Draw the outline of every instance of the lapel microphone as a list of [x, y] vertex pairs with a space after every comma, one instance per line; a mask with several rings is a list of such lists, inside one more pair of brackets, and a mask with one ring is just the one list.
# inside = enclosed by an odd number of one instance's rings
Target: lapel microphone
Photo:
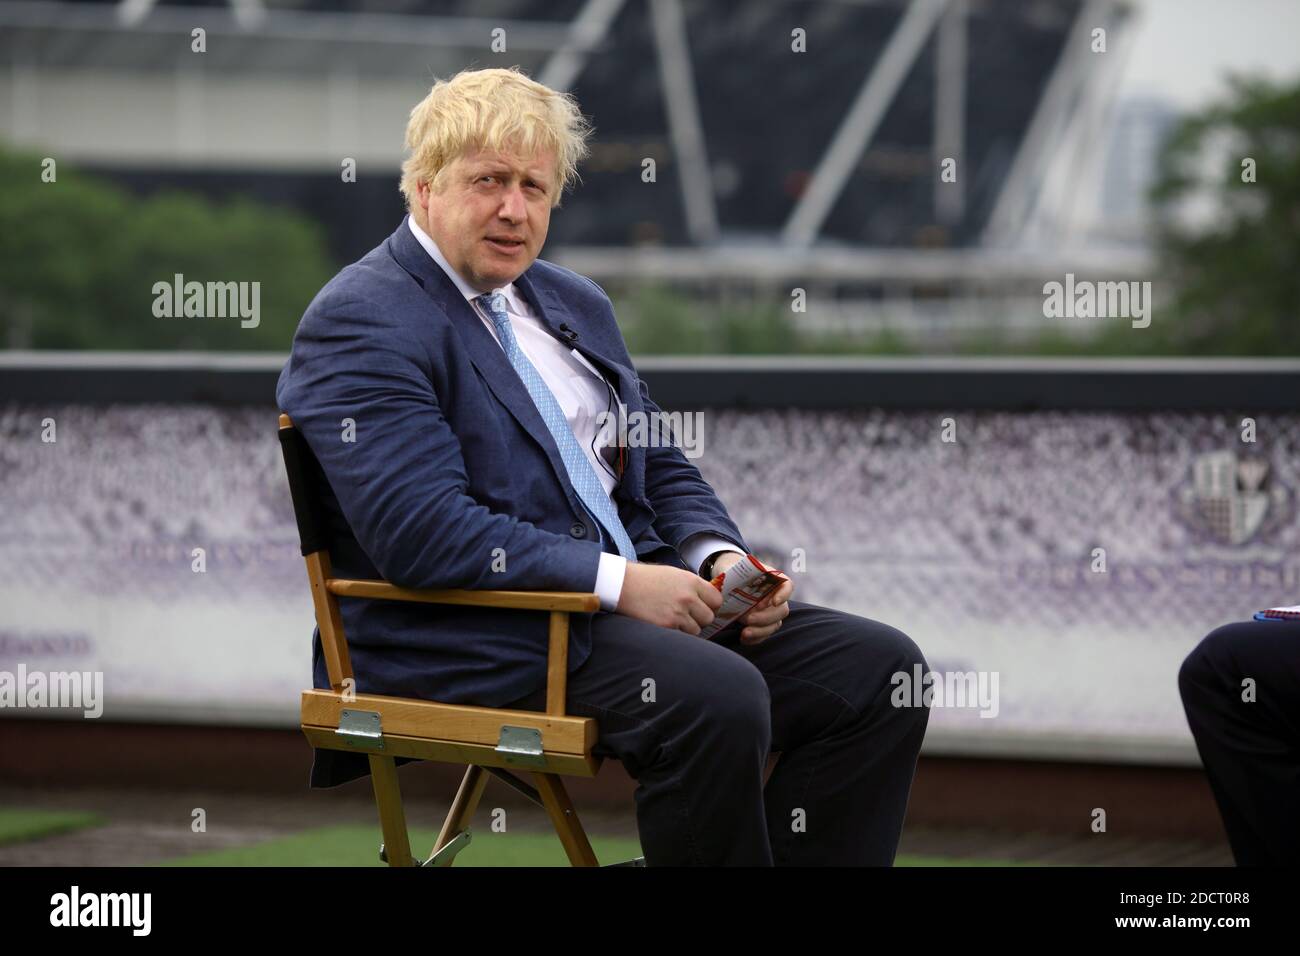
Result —
[[578, 333], [570, 328], [567, 323], [559, 323], [559, 329], [569, 344], [571, 345], [577, 342], [578, 338]]

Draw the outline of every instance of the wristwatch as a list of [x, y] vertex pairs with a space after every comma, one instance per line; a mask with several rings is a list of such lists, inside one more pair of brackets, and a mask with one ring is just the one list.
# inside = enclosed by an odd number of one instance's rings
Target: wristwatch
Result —
[[719, 550], [709, 555], [701, 565], [700, 575], [707, 580], [711, 580], [714, 576], [713, 567], [717, 559], [722, 555], [735, 552], [728, 550]]

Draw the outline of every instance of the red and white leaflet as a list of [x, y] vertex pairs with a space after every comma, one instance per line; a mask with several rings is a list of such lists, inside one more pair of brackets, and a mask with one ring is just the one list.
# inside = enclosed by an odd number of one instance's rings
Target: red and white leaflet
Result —
[[714, 620], [701, 630], [700, 637], [710, 638], [744, 614], [779, 587], [787, 578], [781, 571], [767, 568], [753, 555], [747, 555], [728, 568], [724, 574], [717, 575], [712, 582], [723, 594], [723, 604], [715, 613]]

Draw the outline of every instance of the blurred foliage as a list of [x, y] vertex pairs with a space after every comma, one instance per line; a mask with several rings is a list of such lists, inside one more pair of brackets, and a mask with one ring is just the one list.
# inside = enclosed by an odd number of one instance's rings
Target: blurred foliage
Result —
[[788, 309], [776, 303], [743, 302], [715, 305], [695, 301], [660, 285], [645, 284], [615, 301], [615, 313], [629, 350], [634, 355], [657, 354], [785, 354], [798, 350], [798, 338]]
[[[34, 154], [0, 151], [0, 174], [6, 187], [0, 192], [0, 345], [25, 348], [84, 349], [287, 350], [302, 312], [334, 271], [319, 226], [301, 215], [240, 199], [219, 203], [175, 190], [141, 199], [101, 178], [58, 164], [55, 182], [42, 182], [42, 159]], [[238, 318], [155, 318], [153, 286], [158, 282], [172, 283], [177, 272], [188, 282], [260, 282], [259, 325], [245, 329]]]
[[[1232, 77], [1225, 100], [1182, 121], [1165, 142], [1151, 196], [1157, 216], [1157, 239], [1162, 273], [1173, 285], [1176, 294], [1169, 307], [1171, 320], [1160, 324], [1161, 351], [1174, 354], [1300, 354], [1300, 321], [1296, 320], [1300, 297], [1300, 113], [1300, 84], [1278, 85], [1264, 79]], [[1208, 203], [1209, 226], [1186, 224], [1180, 210], [1190, 203]], [[1254, 182], [1243, 181], [1243, 159], [1255, 160]]]

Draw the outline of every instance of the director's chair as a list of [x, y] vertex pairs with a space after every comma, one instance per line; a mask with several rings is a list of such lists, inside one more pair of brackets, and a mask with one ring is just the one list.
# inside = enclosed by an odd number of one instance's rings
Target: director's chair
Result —
[[[391, 866], [448, 866], [471, 839], [470, 824], [490, 774], [545, 809], [572, 866], [594, 866], [598, 863], [561, 779], [563, 775], [593, 777], [603, 761], [591, 753], [597, 737], [596, 720], [565, 715], [569, 613], [598, 611], [597, 594], [570, 592], [406, 589], [381, 580], [351, 580], [332, 577], [319, 496], [325, 475], [309, 445], [287, 415], [279, 415], [279, 436], [331, 688], [304, 690], [301, 700], [301, 727], [312, 747], [367, 754], [383, 838], [379, 856]], [[438, 703], [419, 699], [357, 694], [338, 599], [344, 597], [545, 611], [550, 614], [546, 713]], [[467, 765], [464, 776], [429, 858], [419, 862], [411, 852], [395, 764], [397, 756]], [[516, 775], [514, 770], [532, 773], [536, 788]], [[644, 857], [614, 866], [645, 866]]]

